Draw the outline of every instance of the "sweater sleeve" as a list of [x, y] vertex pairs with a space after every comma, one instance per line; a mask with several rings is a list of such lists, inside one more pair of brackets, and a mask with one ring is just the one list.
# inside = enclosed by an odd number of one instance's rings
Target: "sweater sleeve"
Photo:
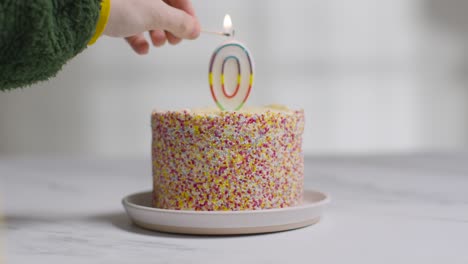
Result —
[[45, 80], [56, 75], [65, 63], [86, 48], [88, 42], [94, 33], [99, 16], [100, 0], [0, 0], [0, 90], [6, 90], [29, 85], [36, 82]]

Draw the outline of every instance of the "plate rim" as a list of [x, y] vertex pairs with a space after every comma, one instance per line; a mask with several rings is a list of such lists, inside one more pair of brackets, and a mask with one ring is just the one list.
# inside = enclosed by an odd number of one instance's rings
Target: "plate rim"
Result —
[[304, 193], [309, 192], [317, 193], [325, 197], [319, 201], [311, 203], [303, 203], [299, 205], [295, 206], [281, 208], [277, 208], [254, 210], [225, 211], [206, 211], [184, 210], [179, 210], [158, 208], [145, 206], [133, 203], [129, 201], [131, 197], [148, 193], [148, 194], [152, 194], [152, 190], [146, 191], [142, 191], [134, 193], [127, 195], [122, 199], [122, 203], [124, 207], [130, 207], [135, 209], [168, 214], [191, 215], [195, 214], [200, 215], [218, 215], [241, 214], [260, 214], [292, 211], [304, 209], [314, 207], [321, 207], [331, 202], [331, 198], [328, 193], [311, 189], [304, 189]]
[[300, 222], [294, 222], [286, 224], [271, 225], [240, 227], [195, 227], [171, 225], [148, 224], [138, 220], [134, 219], [134, 223], [141, 228], [152, 231], [164, 232], [168, 233], [190, 235], [216, 236], [235, 235], [247, 235], [269, 233], [273, 233], [303, 228], [312, 225], [317, 224], [321, 220], [322, 216], [318, 216], [308, 220]]

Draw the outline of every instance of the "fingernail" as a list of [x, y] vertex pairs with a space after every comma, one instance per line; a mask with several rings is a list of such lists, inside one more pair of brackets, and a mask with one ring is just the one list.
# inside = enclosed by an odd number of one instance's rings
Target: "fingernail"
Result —
[[192, 32], [190, 36], [192, 38], [190, 39], [194, 39], [198, 38], [199, 34], [200, 36], [200, 26], [197, 20], [195, 27], [194, 27]]

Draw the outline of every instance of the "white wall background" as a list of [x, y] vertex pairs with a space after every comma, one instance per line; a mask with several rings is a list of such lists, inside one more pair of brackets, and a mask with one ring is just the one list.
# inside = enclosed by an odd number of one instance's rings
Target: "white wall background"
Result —
[[[256, 64], [256, 82], [249, 101], [251, 105], [281, 103], [305, 109], [307, 117], [304, 146], [306, 153], [373, 153], [395, 151], [413, 151], [463, 148], [468, 144], [468, 82], [466, 78], [468, 22], [462, 10], [468, 10], [464, 1], [410, 0], [376, 1], [372, 0], [335, 0], [255, 1], [242, 0], [238, 1], [198, 1], [194, 3], [203, 27], [210, 29], [221, 28], [224, 13], [231, 14], [238, 38], [247, 45], [253, 54]], [[11, 155], [150, 155], [150, 113], [155, 108], [171, 109], [213, 105], [207, 82], [207, 68], [211, 52], [223, 39], [216, 36], [202, 35], [198, 40], [151, 50], [148, 56], [136, 56], [123, 40], [104, 38], [67, 64], [55, 79], [28, 88], [0, 94], [0, 154]]]

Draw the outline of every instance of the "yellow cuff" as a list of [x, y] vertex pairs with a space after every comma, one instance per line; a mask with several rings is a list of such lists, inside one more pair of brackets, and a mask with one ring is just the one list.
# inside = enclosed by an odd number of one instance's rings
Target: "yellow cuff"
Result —
[[101, 0], [101, 5], [99, 19], [97, 23], [95, 32], [93, 36], [89, 42], [88, 41], [88, 45], [91, 45], [95, 43], [100, 36], [101, 36], [105, 29], [107, 24], [110, 12], [111, 0]]

